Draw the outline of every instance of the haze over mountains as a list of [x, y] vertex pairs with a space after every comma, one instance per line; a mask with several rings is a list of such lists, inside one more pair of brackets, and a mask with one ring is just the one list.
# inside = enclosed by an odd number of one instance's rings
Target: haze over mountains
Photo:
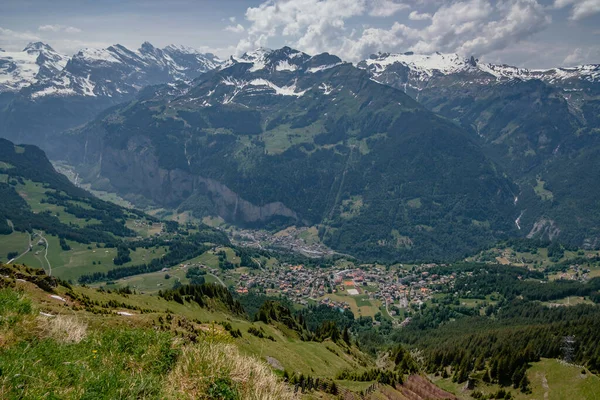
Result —
[[102, 50], [85, 49], [69, 58], [58, 54], [45, 44], [35, 43], [20, 53], [0, 53], [1, 85], [0, 135], [17, 142], [34, 143], [44, 148], [52, 159], [69, 162], [94, 188], [113, 191], [134, 202], [190, 211], [199, 217], [217, 215], [240, 225], [280, 227], [292, 224], [318, 225], [321, 239], [336, 250], [369, 258], [413, 260], [461, 256], [506, 237], [525, 236], [553, 239], [593, 248], [600, 246], [597, 179], [600, 117], [600, 74], [598, 64], [542, 71], [488, 64], [451, 54], [377, 54], [355, 66], [327, 53], [312, 56], [287, 47], [276, 50], [260, 49], [226, 61], [176, 45], [158, 49], [146, 42], [135, 52], [117, 44]]

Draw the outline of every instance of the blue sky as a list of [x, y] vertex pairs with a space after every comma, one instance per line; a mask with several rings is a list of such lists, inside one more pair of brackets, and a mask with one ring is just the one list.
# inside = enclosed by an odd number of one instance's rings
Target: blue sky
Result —
[[197, 0], [147, 1], [1, 0], [0, 5], [0, 49], [19, 50], [30, 41], [43, 40], [59, 51], [71, 54], [84, 47], [105, 47], [116, 42], [135, 49], [145, 40], [161, 47], [171, 43], [187, 45], [225, 57], [261, 46], [273, 48], [289, 45], [311, 54], [328, 51], [350, 61], [357, 61], [377, 51], [456, 52], [466, 56], [473, 55], [486, 61], [538, 68], [586, 63], [600, 63], [600, 0], [295, 0]]

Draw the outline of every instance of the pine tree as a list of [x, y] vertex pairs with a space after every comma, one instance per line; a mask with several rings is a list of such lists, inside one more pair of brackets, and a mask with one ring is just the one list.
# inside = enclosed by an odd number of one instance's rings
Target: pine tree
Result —
[[346, 344], [350, 345], [350, 336], [349, 332], [348, 327], [345, 327], [343, 333], [343, 339]]

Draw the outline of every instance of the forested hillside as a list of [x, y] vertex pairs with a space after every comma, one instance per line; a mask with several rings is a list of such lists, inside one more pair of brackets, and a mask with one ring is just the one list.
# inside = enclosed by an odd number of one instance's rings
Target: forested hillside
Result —
[[[167, 86], [148, 89], [136, 101], [110, 111], [84, 128], [71, 132], [63, 139], [71, 143], [64, 157], [97, 187], [115, 191], [134, 201], [141, 196], [160, 206], [192, 211], [198, 217], [218, 215], [239, 225], [277, 227], [294, 224], [319, 226], [321, 239], [336, 250], [371, 259], [428, 260], [458, 257], [515, 232], [515, 186], [458, 126], [426, 110], [402, 92], [373, 82], [366, 73], [327, 54], [312, 57], [288, 48], [251, 56], [262, 57], [265, 68], [255, 67], [251, 57], [204, 75], [191, 85]], [[281, 62], [295, 64], [292, 70], [277, 69]]]

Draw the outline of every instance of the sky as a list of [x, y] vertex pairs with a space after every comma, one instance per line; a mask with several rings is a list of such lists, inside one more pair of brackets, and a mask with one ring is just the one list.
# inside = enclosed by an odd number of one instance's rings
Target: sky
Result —
[[224, 58], [260, 47], [277, 48], [287, 45], [310, 54], [329, 52], [354, 63], [378, 52], [455, 52], [467, 57], [474, 56], [482, 61], [514, 65], [531, 68], [546, 68], [600, 62], [600, 0], [266, 0], [101, 0], [0, 0], [0, 48], [10, 52], [20, 50], [30, 41], [43, 41], [62, 53], [73, 54], [84, 47], [104, 47], [118, 43], [135, 50], [146, 40], [159, 48], [171, 44], [186, 45]]

